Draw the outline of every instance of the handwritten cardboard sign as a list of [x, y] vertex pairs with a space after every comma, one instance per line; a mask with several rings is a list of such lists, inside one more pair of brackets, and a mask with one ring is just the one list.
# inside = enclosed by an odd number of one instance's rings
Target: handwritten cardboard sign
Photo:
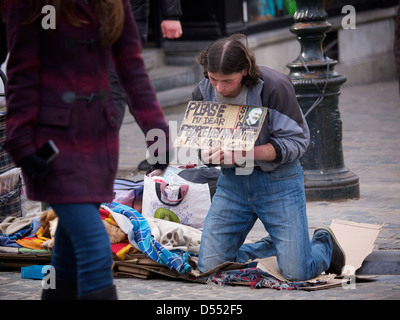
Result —
[[188, 105], [176, 139], [174, 143], [174, 147], [184, 147], [201, 149], [219, 146], [226, 150], [234, 151], [238, 150], [247, 151], [251, 149], [257, 139], [267, 113], [267, 108], [243, 105], [231, 105], [205, 101], [190, 101]]

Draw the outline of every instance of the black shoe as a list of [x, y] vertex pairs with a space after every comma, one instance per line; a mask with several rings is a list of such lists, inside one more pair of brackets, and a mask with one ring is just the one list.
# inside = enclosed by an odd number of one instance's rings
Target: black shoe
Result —
[[110, 286], [87, 294], [86, 294], [79, 297], [79, 300], [118, 300], [116, 288], [114, 284]]
[[73, 280], [56, 278], [55, 288], [53, 289], [43, 289], [41, 299], [44, 300], [76, 300], [77, 298], [77, 285], [76, 281]]
[[338, 276], [342, 274], [342, 270], [345, 265], [346, 258], [344, 250], [342, 248], [336, 238], [332, 230], [328, 227], [320, 227], [315, 230], [314, 234], [318, 231], [326, 231], [330, 235], [332, 242], [332, 255], [331, 262], [329, 267], [325, 272], [328, 274], [332, 273], [338, 275]]
[[138, 166], [138, 170], [143, 171], [148, 171], [151, 167], [151, 166], [148, 162], [146, 158], [145, 160], [144, 160], [141, 162], [140, 163]]

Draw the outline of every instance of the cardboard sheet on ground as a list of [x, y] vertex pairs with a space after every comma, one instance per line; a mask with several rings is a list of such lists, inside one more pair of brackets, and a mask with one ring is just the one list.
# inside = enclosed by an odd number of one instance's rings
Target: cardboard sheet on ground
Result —
[[249, 151], [254, 145], [257, 139], [266, 116], [268, 108], [262, 107], [223, 104], [214, 102], [190, 101], [188, 105], [176, 139], [174, 143], [174, 147], [183, 147], [199, 149], [220, 146], [225, 150], [236, 151]]
[[358, 223], [350, 221], [340, 220], [334, 219], [331, 224], [330, 227], [334, 233], [339, 243], [345, 252], [346, 256], [346, 263], [347, 269], [344, 273], [348, 275], [353, 271], [353, 273], [360, 268], [364, 260], [373, 250], [375, 241], [380, 231], [383, 227], [383, 224], [372, 224]]
[[[383, 224], [371, 224], [359, 223], [342, 220], [333, 220], [330, 226], [346, 255], [346, 266], [343, 270], [343, 274], [338, 276], [348, 276], [354, 274], [356, 270], [360, 268], [365, 258], [372, 252], [376, 238], [383, 226]], [[282, 275], [278, 266], [276, 256], [263, 259], [259, 259], [257, 267], [282, 281], [288, 281]], [[321, 286], [308, 288], [309, 290], [313, 290], [326, 288], [332, 286], [341, 285], [341, 279], [334, 279], [336, 275], [325, 275], [323, 274], [311, 280], [313, 281], [322, 280], [328, 280], [327, 284]]]
[[[263, 259], [255, 260], [258, 262], [257, 267], [271, 275], [277, 279], [281, 281], [287, 282], [291, 283], [287, 279], [283, 277], [278, 266], [277, 260], [275, 256], [274, 256]], [[335, 279], [336, 275], [332, 274], [324, 275], [326, 274], [322, 274], [314, 278], [306, 281], [306, 282], [311, 283], [316, 283], [324, 281], [327, 283], [316, 286], [311, 286], [302, 289], [304, 290], [312, 290], [325, 289], [341, 285], [342, 281], [341, 279]], [[300, 281], [295, 281], [298, 282]]]

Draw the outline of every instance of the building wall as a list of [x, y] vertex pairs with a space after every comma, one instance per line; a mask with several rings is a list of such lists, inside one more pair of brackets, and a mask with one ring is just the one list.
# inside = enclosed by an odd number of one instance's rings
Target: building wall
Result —
[[388, 15], [382, 20], [370, 20], [363, 23], [360, 22], [355, 29], [338, 29], [339, 63], [336, 70], [346, 76], [348, 83], [367, 83], [382, 80], [387, 80], [395, 78], [396, 74], [394, 60], [394, 53], [393, 49], [395, 24], [393, 15]]
[[[328, 16], [328, 22], [332, 24], [332, 28], [331, 32], [337, 32], [338, 59], [338, 63], [335, 68], [337, 72], [347, 77], [346, 85], [353, 84], [367, 83], [392, 79], [396, 77], [393, 48], [396, 8], [394, 7], [370, 12], [363, 12], [356, 14], [356, 29], [343, 29], [341, 25], [341, 17], [336, 17], [330, 21]], [[296, 59], [300, 52], [300, 45], [295, 36], [287, 29], [259, 33], [249, 36], [250, 45], [255, 54], [259, 63], [269, 66], [277, 70], [287, 74], [289, 70], [286, 66], [287, 63]]]
[[[394, 37], [394, 23], [397, 12], [396, 6], [388, 8], [356, 13], [356, 29], [343, 29], [341, 23], [345, 15], [326, 19], [333, 26], [330, 32], [337, 33], [338, 63], [334, 69], [347, 78], [345, 85], [368, 83], [387, 80], [396, 78], [396, 73], [394, 63], [393, 43]], [[267, 30], [248, 36], [250, 46], [254, 52], [259, 63], [273, 68], [288, 75], [289, 71], [286, 64], [296, 59], [300, 52], [300, 45], [295, 36], [288, 28], [274, 30]], [[163, 46], [166, 53], [166, 60], [168, 64], [190, 64], [194, 63], [196, 55], [208, 46], [209, 41], [192, 41], [168, 42]]]

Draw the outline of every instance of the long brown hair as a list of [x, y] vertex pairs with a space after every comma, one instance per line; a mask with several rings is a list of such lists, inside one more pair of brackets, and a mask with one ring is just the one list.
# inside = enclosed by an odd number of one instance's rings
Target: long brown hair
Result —
[[[124, 9], [122, 0], [90, 0], [94, 7], [96, 15], [100, 24], [100, 35], [101, 39], [100, 41], [102, 45], [110, 45], [118, 39], [122, 32], [124, 21]], [[50, 5], [54, 6], [58, 17], [62, 14], [72, 25], [79, 26], [88, 22], [84, 20], [80, 19], [76, 16], [75, 0], [29, 0], [30, 10], [31, 13], [28, 19], [25, 23], [29, 24], [33, 22], [37, 19], [42, 16], [41, 10], [44, 5]], [[0, 10], [3, 10], [3, 6], [4, 0], [0, 0]]]
[[204, 75], [208, 79], [208, 72], [216, 73], [229, 74], [240, 72], [246, 69], [248, 70], [247, 75], [243, 77], [242, 81], [243, 85], [250, 87], [254, 86], [257, 82], [261, 74], [261, 73], [257, 65], [254, 53], [249, 48], [247, 38], [244, 34], [235, 34], [228, 37], [220, 39], [214, 42], [206, 49], [202, 51], [196, 59], [196, 61], [203, 67]]

